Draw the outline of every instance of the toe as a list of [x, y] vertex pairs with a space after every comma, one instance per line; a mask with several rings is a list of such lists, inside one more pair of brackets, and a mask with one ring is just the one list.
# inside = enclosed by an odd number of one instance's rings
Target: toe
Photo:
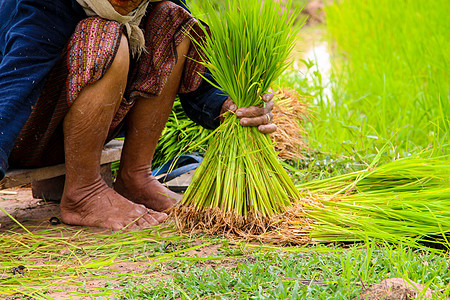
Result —
[[135, 222], [132, 222], [134, 223], [127, 225], [129, 226], [123, 227], [127, 230], [125, 231], [136, 231], [147, 227], [143, 226], [142, 226], [138, 224], [138, 221]]
[[147, 214], [142, 217], [144, 218], [141, 218], [141, 220], [147, 222], [145, 223], [149, 225], [145, 226], [147, 227], [159, 225], [160, 222], [151, 215], [149, 214]]
[[114, 221], [111, 222], [110, 221], [108, 225], [100, 226], [99, 227], [109, 228], [114, 231], [119, 231], [123, 229], [124, 227], [121, 223]]
[[149, 213], [154, 219], [160, 223], [164, 222], [168, 217], [168, 215], [166, 213], [153, 211], [154, 210], [150, 210]]
[[136, 204], [135, 207], [135, 213], [140, 216], [147, 214], [148, 210], [143, 204]]

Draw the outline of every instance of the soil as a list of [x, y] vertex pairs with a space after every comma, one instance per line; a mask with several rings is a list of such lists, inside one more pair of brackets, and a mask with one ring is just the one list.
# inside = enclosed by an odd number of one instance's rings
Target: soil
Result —
[[325, 21], [324, 2], [323, 0], [311, 0], [304, 8], [302, 12], [303, 14], [307, 14], [309, 16], [307, 20], [308, 24], [313, 25], [318, 23], [322, 23]]
[[[59, 209], [59, 203], [55, 202], [47, 202], [43, 200], [33, 198], [31, 188], [27, 186], [14, 188], [11, 189], [0, 190], [0, 207], [13, 217], [20, 222], [23, 222], [28, 220], [47, 221], [51, 218], [54, 217], [60, 218]], [[0, 232], [8, 229], [16, 223], [2, 211], [0, 211]]]
[[423, 294], [424, 287], [423, 285], [416, 283], [412, 281], [406, 281], [401, 278], [392, 278], [383, 280], [380, 284], [376, 284], [367, 289], [360, 294], [360, 300], [377, 300], [381, 299], [388, 300], [396, 300], [401, 299], [406, 300], [419, 298], [418, 297], [420, 293], [420, 299], [432, 299], [432, 291], [428, 288]]
[[[0, 191], [0, 207], [31, 231], [36, 232], [54, 227], [49, 221], [52, 217], [60, 218], [58, 202], [48, 202], [38, 199], [33, 199], [31, 188], [27, 186], [23, 187], [15, 188]], [[142, 285], [154, 284], [171, 278], [165, 273], [175, 268], [170, 261], [155, 264], [150, 264], [148, 260], [139, 261], [125, 260], [121, 260], [116, 263], [106, 267], [102, 267], [101, 274], [107, 278], [94, 278], [85, 280], [85, 289], [94, 291], [105, 286], [113, 287], [119, 291], [128, 283], [122, 281], [124, 277], [119, 275], [134, 273], [145, 275], [139, 280]], [[205, 268], [219, 269], [236, 267], [240, 263], [248, 262], [249, 258], [237, 258], [223, 259], [223, 254], [220, 249], [222, 247], [221, 243], [187, 251], [183, 255], [195, 257], [212, 258], [199, 263]], [[64, 284], [60, 286], [52, 284], [56, 290], [46, 292], [46, 296], [53, 299], [87, 299], [84, 297], [74, 297], [79, 287]], [[14, 232], [23, 232], [24, 230], [19, 226], [8, 216], [4, 212], [0, 211], [0, 233], [10, 230]], [[29, 261], [28, 264], [41, 265], [46, 264], [48, 258], [43, 257], [33, 261]], [[103, 229], [92, 228], [86, 228], [90, 232], [100, 233], [104, 234], [108, 232]], [[63, 248], [59, 253], [62, 255], [70, 254], [71, 251], [67, 248]], [[0, 273], [0, 277], [8, 278], [12, 275], [7, 272], [5, 273]], [[10, 295], [8, 299], [22, 299], [20, 296]], [[69, 226], [64, 224], [58, 224], [57, 227], [64, 227]], [[221, 257], [221, 260], [214, 260], [214, 257]]]

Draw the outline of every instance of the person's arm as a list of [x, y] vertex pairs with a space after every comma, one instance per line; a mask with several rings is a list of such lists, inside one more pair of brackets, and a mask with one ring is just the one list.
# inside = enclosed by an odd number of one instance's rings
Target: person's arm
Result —
[[[222, 91], [213, 86], [204, 79], [197, 90], [184, 94], [179, 94], [179, 97], [184, 110], [188, 117], [195, 122], [208, 129], [214, 129], [220, 125], [220, 116], [223, 104], [227, 100], [228, 96]], [[209, 80], [214, 81], [211, 75], [207, 72], [205, 75]]]
[[8, 164], [8, 157], [22, 128], [29, 117], [43, 86], [47, 75], [60, 57], [63, 48], [70, 37], [76, 25], [85, 15], [81, 8], [75, 1], [69, 0], [50, 1], [32, 0], [25, 1], [3, 0], [0, 4], [0, 20], [8, 20], [0, 23], [0, 180], [4, 177]]

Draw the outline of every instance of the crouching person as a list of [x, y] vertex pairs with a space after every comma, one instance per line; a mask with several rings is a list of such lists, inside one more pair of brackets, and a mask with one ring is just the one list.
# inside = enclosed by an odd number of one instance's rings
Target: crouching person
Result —
[[[182, 197], [167, 189], [152, 176], [151, 164], [157, 143], [171, 111], [175, 96], [179, 94], [187, 114], [195, 121], [208, 128], [215, 128], [220, 121], [220, 114], [236, 108], [232, 100], [203, 80], [200, 74], [205, 74], [204, 67], [198, 63], [200, 57], [189, 37], [194, 32], [201, 34], [196, 21], [179, 1], [111, 0], [56, 0], [44, 4], [37, 0], [7, 0], [0, 4], [1, 17], [9, 16], [10, 20], [0, 30], [0, 131], [8, 133], [0, 138], [0, 157], [3, 176], [8, 164], [15, 167], [40, 167], [66, 162], [66, 179], [60, 207], [62, 220], [67, 224], [99, 227], [113, 229], [140, 229], [159, 224], [167, 218], [166, 212]], [[117, 136], [120, 132], [125, 132], [125, 141], [118, 173], [114, 188], [109, 188], [100, 176], [100, 158], [104, 144]], [[277, 128], [271, 122], [272, 96], [266, 95], [267, 106], [242, 108], [238, 112], [244, 126], [257, 126], [264, 133], [271, 133]]]

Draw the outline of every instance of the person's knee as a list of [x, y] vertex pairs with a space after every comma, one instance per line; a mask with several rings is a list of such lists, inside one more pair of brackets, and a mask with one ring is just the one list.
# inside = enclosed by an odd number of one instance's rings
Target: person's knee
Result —
[[127, 37], [123, 34], [122, 35], [120, 39], [120, 44], [114, 56], [114, 59], [112, 63], [109, 71], [111, 71], [115, 73], [126, 80], [127, 78], [128, 73], [130, 64], [130, 57], [129, 46]]
[[123, 33], [124, 26], [118, 22], [106, 20], [98, 17], [91, 17], [81, 21], [78, 25], [68, 45], [69, 85], [69, 102], [73, 102], [81, 91], [87, 86], [96, 82], [104, 77], [108, 73], [113, 73], [115, 82], [125, 86], [126, 84], [130, 61], [129, 54], [129, 48], [127, 39]]

